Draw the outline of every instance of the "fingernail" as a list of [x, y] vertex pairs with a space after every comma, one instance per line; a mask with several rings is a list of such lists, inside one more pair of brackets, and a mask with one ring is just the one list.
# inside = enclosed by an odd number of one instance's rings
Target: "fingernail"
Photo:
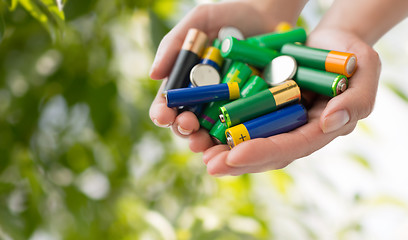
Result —
[[191, 134], [192, 132], [192, 130], [188, 130], [184, 129], [179, 125], [177, 129], [178, 129], [179, 133], [185, 136], [187, 136]]
[[170, 127], [172, 124], [173, 123], [166, 124], [162, 124], [157, 121], [157, 119], [153, 119], [154, 124], [159, 127], [166, 128]]
[[350, 117], [347, 111], [345, 110], [341, 110], [327, 116], [324, 121], [322, 129], [324, 133], [328, 133], [333, 132], [340, 129], [341, 128], [350, 121]]

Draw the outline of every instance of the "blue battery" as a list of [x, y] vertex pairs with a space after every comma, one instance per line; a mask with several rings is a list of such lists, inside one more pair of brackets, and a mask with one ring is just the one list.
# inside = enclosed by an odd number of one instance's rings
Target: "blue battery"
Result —
[[232, 148], [240, 143], [256, 138], [266, 138], [275, 135], [291, 131], [292, 130], [303, 125], [308, 122], [307, 112], [303, 105], [299, 104], [295, 104], [276, 111], [251, 120], [241, 124], [237, 125], [226, 130], [227, 144]]
[[238, 83], [234, 82], [235, 83], [227, 83], [211, 85], [190, 88], [172, 89], [165, 92], [165, 96], [167, 103], [168, 107], [193, 106], [193, 105], [211, 102], [218, 101], [227, 100], [231, 100], [239, 98], [239, 87]]
[[[201, 113], [205, 105], [206, 104], [197, 104], [199, 105], [187, 106], [182, 106], [178, 107], [178, 113], [181, 113], [185, 111], [189, 111], [193, 113], [197, 116], [199, 116]], [[189, 88], [195, 87], [190, 83], [188, 87]]]

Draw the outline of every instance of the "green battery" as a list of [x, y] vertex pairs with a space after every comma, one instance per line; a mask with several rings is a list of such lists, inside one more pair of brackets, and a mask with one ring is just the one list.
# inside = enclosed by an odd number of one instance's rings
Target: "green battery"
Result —
[[280, 50], [284, 44], [289, 43], [293, 43], [298, 42], [302, 43], [306, 42], [307, 35], [305, 30], [302, 28], [298, 28], [294, 29], [282, 32], [276, 32], [260, 35], [254, 36], [246, 39], [247, 42], [261, 47], [265, 47], [270, 48], [276, 50]]
[[209, 134], [212, 138], [217, 144], [226, 144], [227, 142], [226, 135], [225, 137], [225, 132], [227, 128], [220, 120], [217, 120], [217, 121], [214, 125], [209, 132]]
[[252, 96], [234, 101], [224, 105], [225, 106], [220, 107], [220, 112], [219, 119], [228, 127], [236, 125], [255, 118], [274, 111], [288, 105], [299, 102], [301, 97], [300, 89], [294, 80], [288, 80], [274, 87], [262, 91]]
[[221, 78], [224, 78], [228, 73], [234, 61], [231, 59], [229, 59], [225, 58], [221, 69]]
[[220, 49], [221, 47], [221, 41], [217, 38], [213, 40], [212, 46], [217, 48]]
[[[240, 88], [242, 88], [249, 77], [252, 73], [251, 68], [246, 64], [241, 62], [235, 61], [231, 66], [228, 72], [222, 80], [222, 83], [230, 83], [237, 82]], [[215, 123], [218, 119], [219, 111], [219, 107], [229, 102], [228, 99], [224, 101], [212, 102], [208, 104], [204, 111], [199, 118], [199, 122], [201, 126], [208, 130], [210, 130]]]
[[243, 40], [239, 40], [235, 38], [230, 36], [223, 40], [221, 44], [221, 55], [225, 58], [230, 58], [230, 59], [247, 63], [256, 67], [263, 68], [275, 58], [281, 55], [276, 51], [268, 48], [260, 47], [256, 45], [247, 42]]
[[351, 53], [341, 52], [322, 49], [308, 47], [303, 45], [298, 44], [288, 43], [283, 46], [281, 50], [281, 55], [288, 55], [294, 57], [298, 64], [302, 66], [323, 70], [344, 75], [347, 77], [351, 77], [356, 70], [357, 66], [357, 59], [355, 54]]
[[326, 96], [333, 97], [338, 95], [345, 91], [348, 87], [348, 78], [345, 76], [340, 74], [328, 72], [320, 70], [304, 67], [299, 66], [296, 74], [294, 78], [300, 88], [309, 90]]
[[[259, 92], [268, 88], [269, 86], [261, 77], [254, 75], [250, 77], [246, 83], [242, 88], [240, 92], [241, 98], [249, 97]], [[226, 139], [225, 132], [227, 128], [219, 119], [214, 126], [211, 129], [209, 133], [212, 138], [219, 144], [226, 144]]]

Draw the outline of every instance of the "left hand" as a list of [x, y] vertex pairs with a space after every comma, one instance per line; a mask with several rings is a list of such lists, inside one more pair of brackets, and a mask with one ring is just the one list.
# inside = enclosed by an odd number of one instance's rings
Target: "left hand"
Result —
[[[204, 152], [203, 160], [207, 167], [208, 173], [214, 176], [237, 175], [266, 171], [285, 167], [296, 159], [307, 156], [328, 144], [336, 137], [346, 135], [353, 131], [358, 121], [368, 116], [371, 112], [374, 105], [381, 67], [381, 63], [378, 54], [366, 43], [354, 34], [337, 29], [317, 29], [308, 36], [307, 46], [354, 53], [357, 57], [357, 70], [350, 80], [348, 89], [343, 93], [330, 99], [322, 96], [317, 96], [308, 112], [309, 119], [308, 123], [290, 132], [269, 137], [254, 139], [242, 143], [230, 150], [227, 145], [219, 145], [211, 147]], [[203, 129], [190, 136], [190, 149], [200, 151], [196, 147], [200, 143], [209, 141], [208, 134]]]

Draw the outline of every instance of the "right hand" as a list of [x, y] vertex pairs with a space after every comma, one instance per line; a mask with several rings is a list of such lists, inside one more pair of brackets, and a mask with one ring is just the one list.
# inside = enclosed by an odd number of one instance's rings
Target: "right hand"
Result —
[[[220, 29], [225, 26], [234, 26], [241, 30], [245, 37], [264, 33], [271, 32], [280, 21], [275, 22], [270, 20], [270, 15], [279, 16], [279, 8], [275, 10], [275, 15], [272, 8], [265, 17], [265, 11], [261, 11], [254, 7], [250, 2], [240, 1], [231, 1], [220, 3], [199, 5], [195, 8], [180, 21], [162, 40], [157, 51], [155, 59], [150, 72], [150, 77], [157, 80], [167, 78], [171, 71], [173, 63], [175, 62], [189, 28], [196, 28], [206, 33], [211, 41], [216, 38]], [[166, 102], [164, 98], [161, 94], [161, 90], [167, 81], [163, 81], [162, 86], [152, 104], [150, 110], [150, 118], [158, 127], [171, 127], [174, 133], [180, 136], [185, 137], [189, 136], [190, 140], [190, 149], [195, 152], [202, 152], [214, 145], [208, 133], [205, 129], [201, 129], [197, 117], [191, 112], [184, 112], [178, 115], [176, 110], [166, 106]], [[289, 21], [286, 19], [281, 19], [281, 21]]]

